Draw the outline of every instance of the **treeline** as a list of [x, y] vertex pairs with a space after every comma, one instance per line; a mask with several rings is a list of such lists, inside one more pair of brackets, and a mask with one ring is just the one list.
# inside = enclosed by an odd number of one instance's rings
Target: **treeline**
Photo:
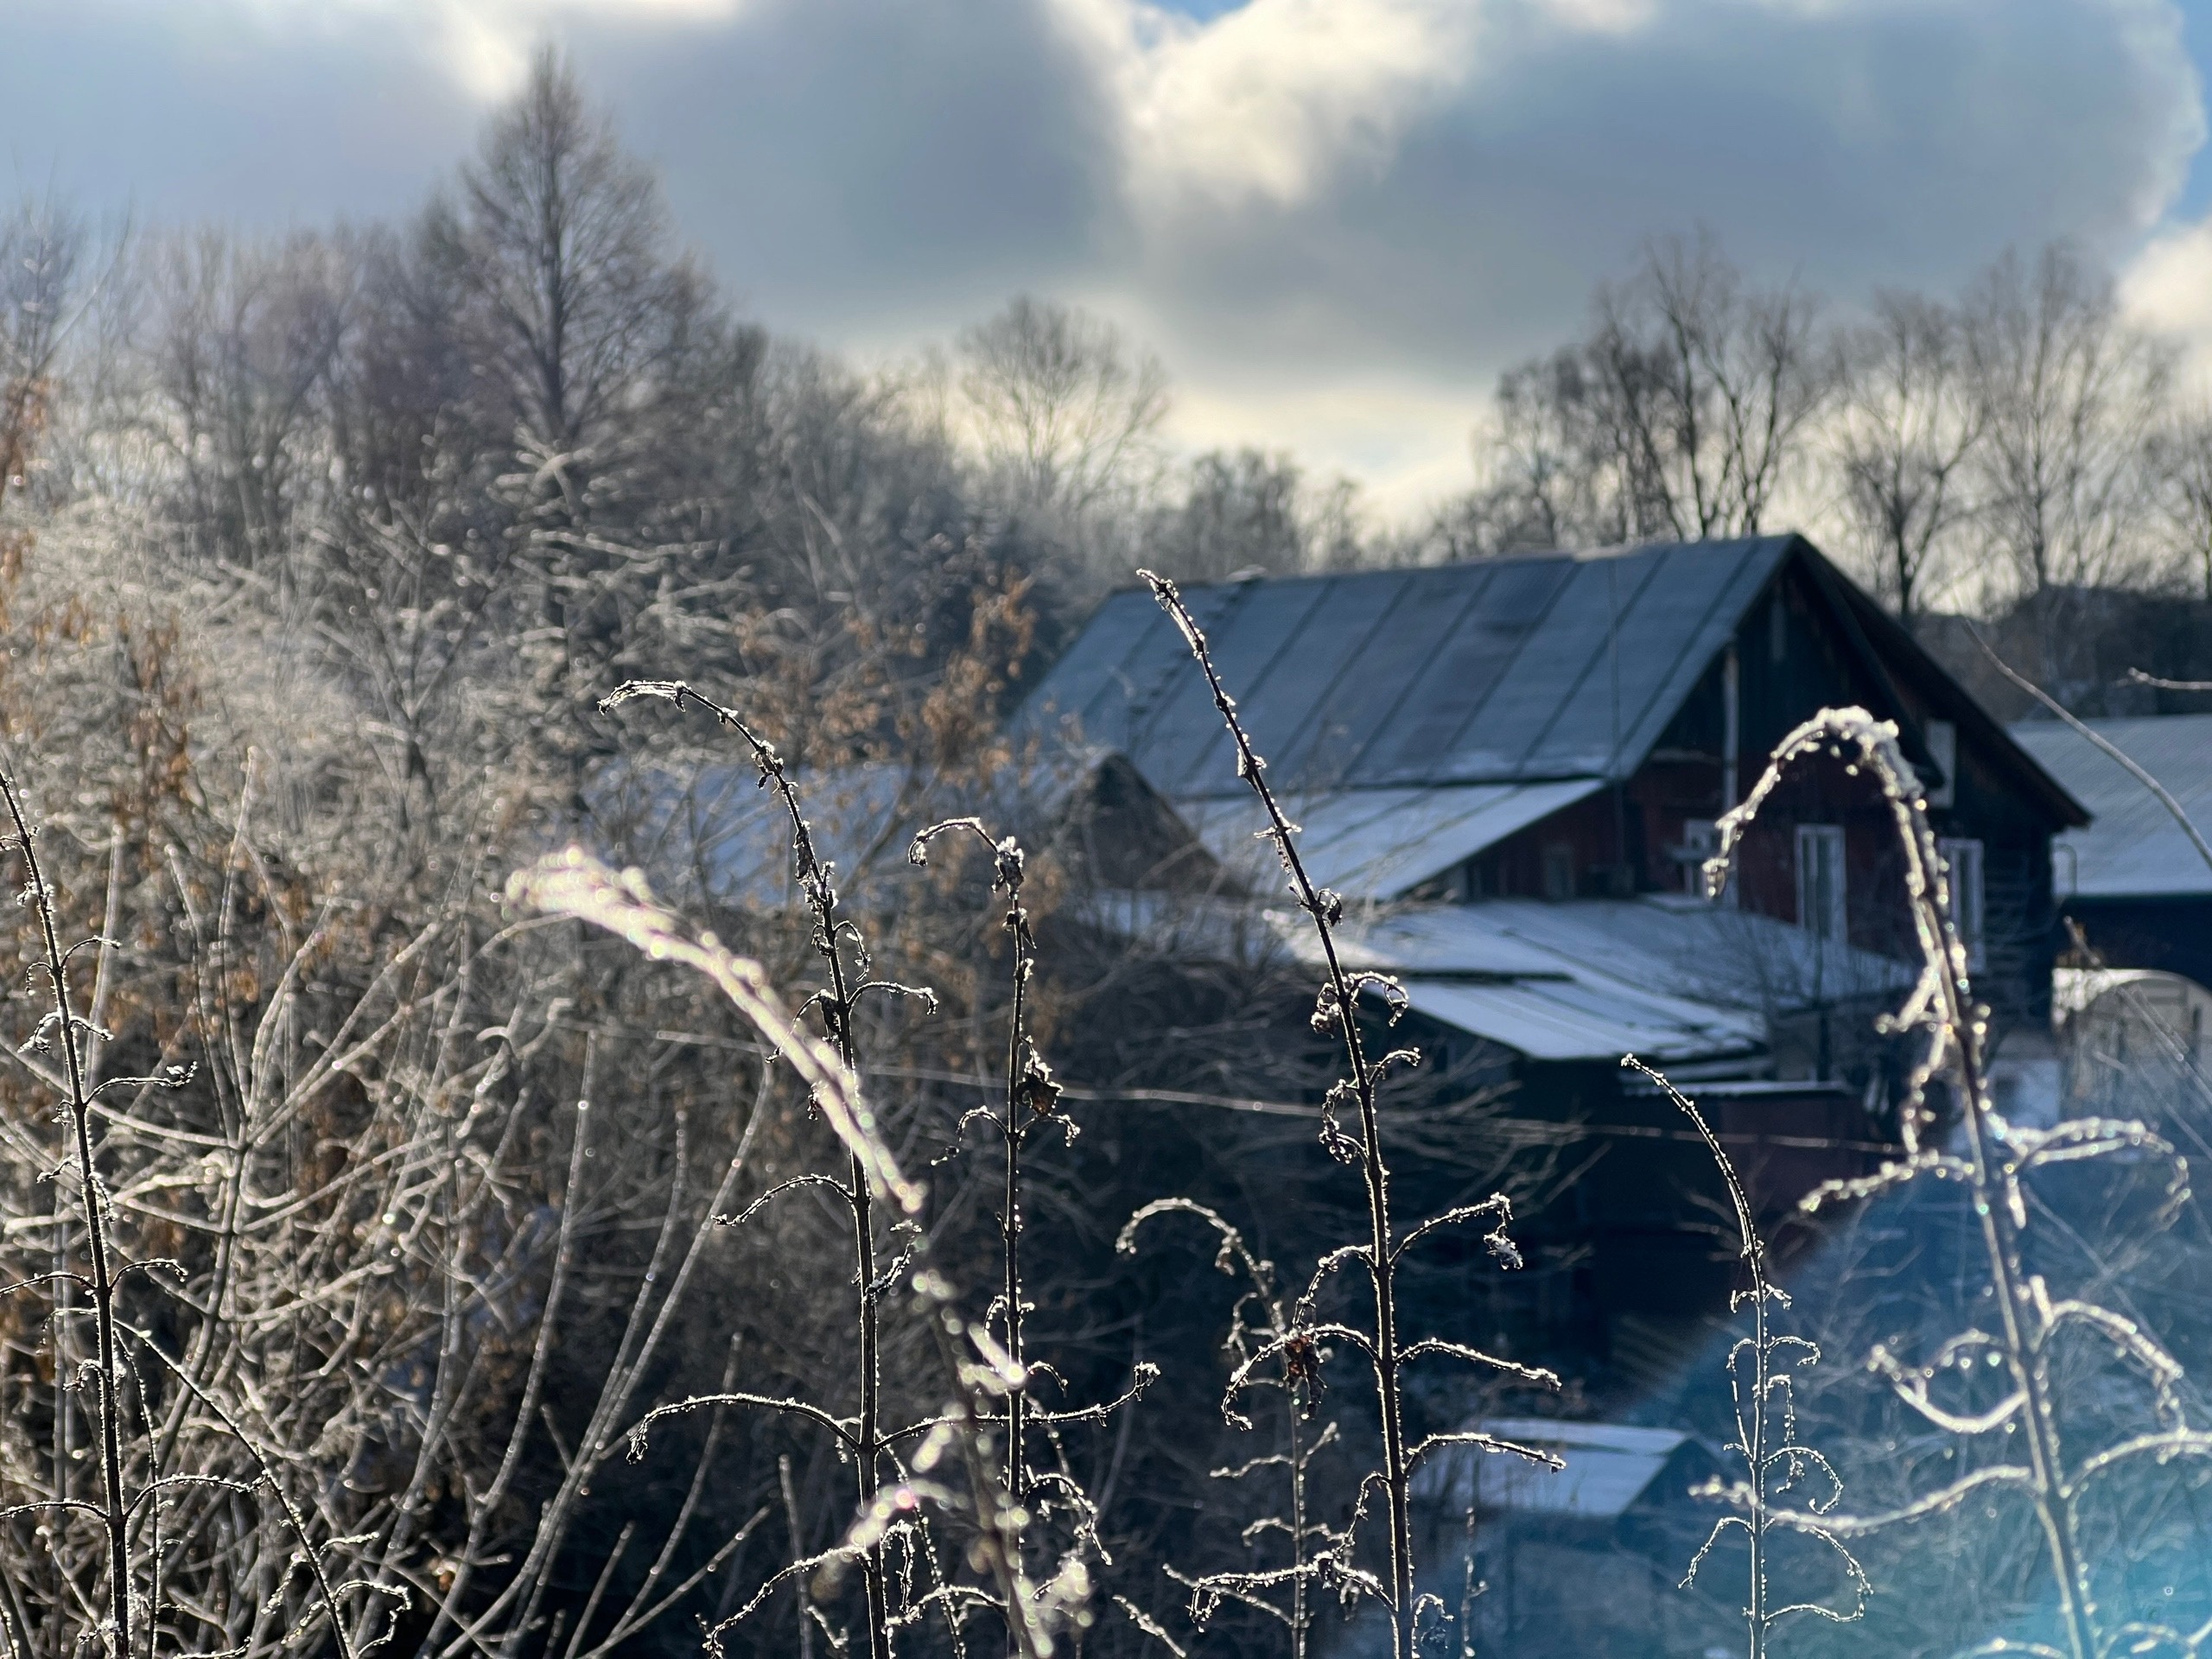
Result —
[[0, 315], [7, 433], [38, 512], [105, 512], [111, 537], [158, 536], [175, 556], [269, 591], [378, 703], [416, 787], [450, 742], [432, 738], [467, 683], [581, 691], [607, 675], [681, 658], [703, 671], [804, 660], [817, 675], [849, 666], [853, 619], [932, 618], [925, 664], [964, 632], [960, 599], [985, 565], [1024, 588], [1044, 648], [1141, 558], [1180, 579], [1808, 528], [1906, 619], [1933, 609], [1992, 614], [2063, 591], [2116, 588], [2212, 598], [2212, 424], [2182, 393], [2175, 348], [2122, 316], [2107, 275], [2067, 246], [2003, 257], [1954, 296], [1885, 290], [1851, 308], [1746, 278], [1708, 235], [1654, 242], [1624, 278], [1599, 287], [1583, 336], [1507, 371], [1474, 444], [1477, 483], [1418, 523], [1383, 524], [1362, 508], [1357, 486], [1257, 448], [1179, 454], [1163, 435], [1173, 391], [1159, 359], [1106, 321], [1027, 297], [906, 363], [867, 372], [740, 315], [683, 247], [650, 171], [628, 156], [569, 71], [549, 59], [460, 172], [411, 221], [264, 237], [166, 227], [108, 239], [52, 200], [21, 205], [9, 224]]
[[1457, 554], [1810, 530], [1908, 622], [1933, 609], [1990, 615], [2071, 590], [2121, 588], [2212, 599], [2212, 425], [2183, 392], [2177, 347], [2126, 319], [2107, 275], [2068, 245], [2004, 255], [1952, 297], [1884, 289], [1863, 307], [1840, 313], [1796, 283], [1763, 288], [1731, 266], [1710, 237], [1654, 243], [1629, 277], [1599, 288], [1584, 337], [1506, 372], [1497, 391], [1494, 425], [1478, 442], [1485, 483], [1440, 516], [1437, 535]]

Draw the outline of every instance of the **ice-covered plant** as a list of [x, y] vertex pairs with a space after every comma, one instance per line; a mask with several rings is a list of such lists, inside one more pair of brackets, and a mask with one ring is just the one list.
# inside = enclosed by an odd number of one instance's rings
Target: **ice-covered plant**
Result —
[[[1931, 1426], [1991, 1448], [1968, 1471], [1885, 1514], [1821, 1516], [1820, 1524], [1838, 1539], [1955, 1511], [1968, 1502], [2012, 1493], [2032, 1509], [2056, 1599], [2060, 1643], [2001, 1639], [1982, 1650], [2031, 1653], [2050, 1659], [2104, 1659], [2123, 1638], [2150, 1652], [2162, 1643], [2196, 1654], [2212, 1630], [2177, 1631], [2154, 1623], [2116, 1623], [2100, 1610], [2083, 1527], [2085, 1503], [2099, 1484], [2143, 1462], [2212, 1457], [2212, 1435], [2190, 1427], [2182, 1407], [2183, 1369], [2156, 1337], [2109, 1306], [2056, 1292], [2030, 1261], [2031, 1176], [2056, 1166], [2115, 1157], [2165, 1168], [2165, 1213], [2186, 1198], [2187, 1164], [2170, 1145], [2139, 1122], [2092, 1117], [2037, 1131], [2010, 1124], [1994, 1107], [1985, 1064], [1988, 1011], [1975, 1001], [1921, 782], [1897, 747], [1896, 727], [1857, 707], [1824, 709], [1786, 735], [1749, 796], [1719, 821], [1720, 847], [1704, 871], [1709, 893], [1719, 896], [1748, 830], [1793, 765], [1825, 754], [1878, 789], [1902, 851], [1906, 893], [1923, 964], [1916, 987], [1886, 1029], [1923, 1038], [1899, 1116], [1904, 1155], [1870, 1177], [1830, 1184], [1808, 1197], [1808, 1207], [1866, 1197], [1923, 1178], [1957, 1182], [1967, 1190], [1989, 1281], [1994, 1329], [1976, 1324], [1948, 1338], [1917, 1362], [1877, 1344], [1869, 1363]], [[2064, 1433], [2054, 1364], [2071, 1338], [2134, 1371], [2148, 1390], [2151, 1421], [2138, 1432], [2094, 1446], [2071, 1445]], [[2004, 1378], [1997, 1398], [1938, 1395], [1993, 1371]], [[1948, 1085], [1948, 1113], [1932, 1110], [1929, 1091], [1939, 1080]]]
[[[1001, 1155], [1001, 1287], [985, 1315], [1009, 1363], [1009, 1383], [997, 1393], [1000, 1454], [1012, 1506], [1004, 1524], [1013, 1557], [1026, 1576], [1047, 1526], [1064, 1521], [1066, 1545], [1057, 1553], [1053, 1573], [1033, 1581], [1067, 1588], [1088, 1580], [1087, 1556], [1106, 1560], [1096, 1505], [1062, 1456], [1052, 1468], [1041, 1468], [1032, 1456], [1040, 1434], [1058, 1451], [1059, 1429], [1077, 1423], [1101, 1423], [1133, 1403], [1159, 1373], [1154, 1365], [1140, 1363], [1126, 1393], [1103, 1404], [1048, 1411], [1032, 1397], [1034, 1382], [1052, 1369], [1031, 1357], [1025, 1317], [1033, 1309], [1023, 1277], [1023, 1154], [1033, 1135], [1054, 1129], [1071, 1141], [1077, 1130], [1062, 1105], [1062, 1088], [1038, 1047], [1029, 1025], [1029, 990], [1037, 969], [1037, 940], [1023, 896], [1027, 860], [1014, 836], [994, 837], [978, 817], [966, 817], [933, 823], [913, 837], [908, 857], [916, 867], [926, 864], [931, 845], [944, 836], [974, 836], [992, 859], [993, 891], [1004, 895], [1002, 925], [1012, 950], [1011, 993], [1000, 1103], [975, 1107], [960, 1118], [957, 1133], [980, 1123], [996, 1137]], [[1016, 1639], [1024, 1610], [1005, 1605], [1010, 1642]]]
[[[1690, 1563], [1681, 1586], [1694, 1585], [1713, 1550], [1731, 1531], [1742, 1534], [1748, 1554], [1744, 1612], [1749, 1659], [1765, 1659], [1772, 1630], [1788, 1618], [1806, 1614], [1846, 1624], [1861, 1618], [1871, 1587], [1858, 1560], [1824, 1519], [1840, 1502], [1841, 1483], [1827, 1457], [1798, 1439], [1795, 1374], [1820, 1362], [1818, 1344], [1773, 1329], [1772, 1315], [1789, 1306], [1789, 1296], [1772, 1280], [1746, 1189], [1726, 1149], [1698, 1107], [1659, 1071], [1630, 1054], [1622, 1063], [1653, 1082], [1689, 1121], [1716, 1165], [1732, 1203], [1747, 1286], [1732, 1292], [1732, 1307], [1751, 1312], [1751, 1332], [1732, 1343], [1727, 1357], [1735, 1437], [1727, 1447], [1743, 1464], [1741, 1478], [1710, 1483], [1703, 1494], [1724, 1499], [1739, 1512], [1718, 1518]], [[1772, 1578], [1771, 1550], [1777, 1529], [1811, 1538], [1829, 1551], [1852, 1597], [1848, 1609], [1808, 1599], [1777, 1600]], [[1802, 1510], [1777, 1507], [1793, 1493], [1802, 1493]]]
[[[1412, 1501], [1414, 1469], [1424, 1456], [1445, 1445], [1461, 1444], [1554, 1465], [1550, 1454], [1465, 1427], [1411, 1440], [1406, 1423], [1407, 1369], [1423, 1361], [1446, 1360], [1539, 1386], [1557, 1387], [1557, 1376], [1440, 1337], [1409, 1338], [1401, 1328], [1397, 1281], [1406, 1253], [1443, 1230], [1475, 1224], [1494, 1260], [1510, 1268], [1521, 1262], [1509, 1235], [1510, 1203], [1502, 1192], [1402, 1228], [1391, 1215], [1389, 1170], [1382, 1135], [1382, 1092], [1388, 1076], [1418, 1063], [1418, 1051], [1402, 1047], [1372, 1055], [1361, 1015], [1368, 996], [1378, 997], [1392, 1026], [1406, 1008], [1403, 989], [1386, 975], [1345, 966], [1335, 936], [1344, 912], [1341, 895], [1313, 885], [1297, 849], [1297, 834], [1266, 779], [1265, 767], [1211, 659], [1206, 639], [1173, 582], [1150, 571], [1139, 572], [1188, 645], [1232, 741], [1237, 776], [1254, 791], [1294, 901], [1311, 920], [1325, 973], [1310, 1022], [1315, 1033], [1340, 1045], [1344, 1071], [1324, 1100], [1323, 1144], [1332, 1156], [1359, 1172], [1370, 1221], [1366, 1239], [1325, 1253], [1280, 1333], [1260, 1345], [1232, 1372], [1224, 1400], [1224, 1413], [1237, 1424], [1240, 1399], [1271, 1367], [1315, 1380], [1333, 1349], [1349, 1350], [1367, 1360], [1374, 1384], [1381, 1465], [1363, 1477], [1343, 1549], [1319, 1552], [1303, 1573], [1327, 1580], [1348, 1599], [1377, 1602], [1388, 1615], [1392, 1659], [1409, 1659], [1449, 1618], [1440, 1598], [1417, 1592]], [[1370, 1292], [1363, 1321], [1323, 1317], [1320, 1303], [1347, 1270], [1357, 1273]], [[1363, 1565], [1357, 1545], [1371, 1503], [1380, 1504], [1385, 1549], [1377, 1567]]]
[[1313, 1621], [1310, 1582], [1316, 1544], [1336, 1552], [1346, 1548], [1346, 1539], [1312, 1516], [1310, 1472], [1314, 1456], [1338, 1440], [1336, 1424], [1312, 1425], [1314, 1380], [1281, 1343], [1292, 1326], [1272, 1262], [1255, 1255], [1239, 1230], [1215, 1209], [1185, 1197], [1150, 1202], [1136, 1210], [1117, 1239], [1117, 1252], [1133, 1255], [1145, 1223], [1167, 1215], [1191, 1215], [1206, 1224], [1216, 1235], [1216, 1269], [1241, 1281], [1223, 1347], [1234, 1370], [1243, 1370], [1258, 1350], [1275, 1346], [1281, 1363], [1275, 1375], [1255, 1375], [1252, 1386], [1278, 1388], [1283, 1395], [1284, 1449], [1211, 1471], [1217, 1480], [1241, 1481], [1281, 1471], [1287, 1515], [1264, 1513], [1244, 1526], [1241, 1540], [1249, 1549], [1280, 1535], [1289, 1558], [1284, 1565], [1192, 1575], [1169, 1567], [1169, 1575], [1191, 1590], [1191, 1616], [1203, 1626], [1227, 1599], [1250, 1608], [1283, 1624], [1290, 1638], [1292, 1659], [1306, 1659]]

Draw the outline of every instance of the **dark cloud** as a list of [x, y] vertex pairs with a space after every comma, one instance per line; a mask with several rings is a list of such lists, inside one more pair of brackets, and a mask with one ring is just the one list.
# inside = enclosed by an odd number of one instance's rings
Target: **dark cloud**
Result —
[[1847, 298], [1879, 283], [1949, 286], [2007, 245], [2069, 235], [2116, 255], [2142, 234], [2179, 181], [2202, 129], [2195, 76], [2159, 7], [2075, 0], [1916, 0], [1880, 4], [1662, 3], [1640, 24], [1612, 32], [1565, 27], [1533, 5], [1503, 8], [1465, 82], [1400, 137], [1385, 167], [1354, 174], [1309, 201], [1193, 213], [1168, 220], [1154, 238], [1147, 288], [1182, 331], [1236, 354], [1294, 328], [1306, 350], [1344, 367], [1384, 359], [1478, 372], [1580, 322], [1592, 279], [1620, 270], [1645, 237], [1708, 226], [1740, 261]]
[[49, 180], [88, 205], [162, 222], [213, 218], [258, 226], [396, 213], [412, 207], [469, 141], [482, 111], [426, 49], [415, 17], [381, 19], [338, 7], [289, 16], [262, 7], [120, 0], [70, 0], [70, 3], [12, 7], [0, 56], [0, 139], [18, 182], [42, 188]]
[[677, 211], [732, 287], [772, 319], [873, 336], [989, 310], [1018, 289], [1080, 284], [1095, 267], [1115, 216], [1116, 162], [1112, 112], [1090, 65], [1046, 8], [1032, 0], [966, 0], [954, 6], [915, 5], [898, 0], [757, 0], [726, 25], [640, 35], [602, 21], [573, 36], [579, 62], [621, 111], [626, 136], [661, 162]]
[[262, 225], [404, 212], [467, 150], [497, 77], [550, 28], [664, 174], [683, 225], [744, 304], [772, 324], [876, 346], [938, 334], [1027, 289], [1101, 303], [1150, 327], [1213, 424], [1363, 385], [1364, 429], [1388, 449], [1389, 384], [1404, 390], [1408, 422], [1479, 391], [1499, 365], [1579, 324], [1592, 281], [1621, 269], [1646, 235], [1707, 225], [1751, 266], [1849, 299], [1877, 283], [1949, 286], [2002, 247], [2065, 234], [2122, 256], [2181, 188], [2202, 129], [2197, 82], [2169, 0], [1179, 0], [1166, 10], [1120, 0], [84, 0], [18, 10], [0, 66], [0, 129], [17, 171], [163, 220], [207, 215]]

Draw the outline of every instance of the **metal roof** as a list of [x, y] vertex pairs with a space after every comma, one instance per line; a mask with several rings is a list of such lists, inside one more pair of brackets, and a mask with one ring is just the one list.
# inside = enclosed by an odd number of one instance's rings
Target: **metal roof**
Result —
[[1420, 1496], [1461, 1509], [1474, 1507], [1604, 1522], [1616, 1521], [1643, 1500], [1665, 1503], [1688, 1498], [1692, 1482], [1686, 1466], [1681, 1491], [1654, 1488], [1686, 1446], [1700, 1473], [1717, 1467], [1717, 1461], [1694, 1437], [1681, 1431], [1539, 1419], [1497, 1419], [1479, 1421], [1474, 1427], [1499, 1440], [1547, 1451], [1563, 1458], [1565, 1467], [1554, 1470], [1516, 1456], [1461, 1444], [1438, 1448], [1415, 1480]]
[[[1476, 785], [1441, 788], [1364, 789], [1315, 797], [1286, 796], [1280, 804], [1300, 830], [1297, 843], [1300, 856], [1314, 881], [1357, 899], [1393, 899], [1503, 839], [1605, 786], [1603, 779], [1581, 778], [1547, 783]], [[1267, 818], [1248, 788], [1233, 796], [1187, 798], [1178, 804], [1179, 813], [1217, 861], [1264, 892], [1276, 884], [1277, 857], [1263, 834]]]
[[[2053, 880], [2057, 896], [2113, 897], [2212, 894], [2212, 872], [2164, 805], [2122, 766], [2062, 721], [2029, 719], [2010, 727], [2011, 734], [2092, 814], [2089, 827], [2066, 831], [2053, 844]], [[2200, 830], [2212, 836], [2212, 714], [2099, 720], [2084, 723], [2133, 760], [2174, 796]]]
[[[1651, 747], [1798, 539], [1778, 537], [1587, 553], [1548, 552], [1435, 567], [1226, 583], [1183, 590], [1274, 782], [1291, 792], [1628, 776]], [[1025, 704], [1021, 720], [1033, 730], [1072, 722], [1084, 741], [1122, 749], [1158, 790], [1176, 800], [1240, 791], [1227, 737], [1179, 633], [1147, 591], [1112, 595]]]
[[[1821, 1003], [1893, 995], [1910, 986], [1913, 972], [1904, 965], [1766, 918], [1677, 895], [1563, 902], [1508, 899], [1406, 908], [1368, 918], [1349, 915], [1338, 937], [1345, 963], [1396, 976], [1415, 1011], [1536, 1059], [1611, 1061], [1631, 1052], [1661, 1062], [1758, 1056], [1765, 1046], [1769, 1016]], [[1302, 959], [1319, 960], [1309, 920], [1298, 912], [1275, 911], [1269, 917], [1284, 946]]]
[[[841, 892], [887, 874], [894, 883], [909, 880], [906, 851], [912, 835], [928, 824], [958, 814], [980, 813], [994, 834], [1013, 832], [1028, 840], [1104, 768], [1127, 764], [1105, 750], [1074, 747], [1052, 749], [1025, 766], [1004, 768], [987, 779], [948, 781], [918, 766], [868, 761], [825, 770], [796, 766], [789, 772], [820, 858], [834, 866]], [[595, 791], [594, 806], [603, 819], [624, 823], [631, 832], [628, 845], [658, 884], [699, 882], [716, 902], [774, 907], [799, 902], [788, 810], [751, 764], [718, 762], [681, 772], [654, 765], [610, 769]]]
[[1477, 984], [1408, 976], [1401, 982], [1414, 1010], [1454, 1027], [1503, 1043], [1531, 1058], [1551, 1061], [1617, 1059], [1627, 1052], [1664, 1062], [1757, 1053], [1764, 1043], [1764, 1023], [1753, 1014], [1727, 1011], [1588, 978], [1564, 977]]

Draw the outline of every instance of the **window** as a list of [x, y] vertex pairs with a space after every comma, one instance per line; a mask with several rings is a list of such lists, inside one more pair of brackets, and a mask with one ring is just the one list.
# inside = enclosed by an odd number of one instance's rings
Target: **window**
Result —
[[1929, 756], [1942, 774], [1941, 781], [1927, 791], [1927, 801], [1932, 808], [1949, 808], [1955, 804], [1957, 764], [1957, 728], [1953, 721], [1933, 720], [1927, 721], [1924, 729]]
[[1820, 938], [1841, 941], [1847, 937], [1845, 872], [1845, 834], [1840, 825], [1802, 824], [1796, 832], [1797, 918], [1799, 925]]
[[1983, 843], [1976, 839], [1946, 839], [1939, 842], [1939, 852], [1947, 868], [1951, 919], [1967, 953], [1969, 967], [1980, 968], [1983, 963], [1986, 922], [1986, 899]]
[[1542, 849], [1542, 875], [1544, 896], [1548, 899], [1561, 900], [1574, 898], [1576, 887], [1573, 850], [1570, 843], [1548, 843]]
[[1719, 836], [1717, 824], [1713, 820], [1691, 819], [1685, 822], [1678, 855], [1683, 867], [1684, 891], [1701, 897], [1704, 893], [1704, 863], [1719, 852]]

